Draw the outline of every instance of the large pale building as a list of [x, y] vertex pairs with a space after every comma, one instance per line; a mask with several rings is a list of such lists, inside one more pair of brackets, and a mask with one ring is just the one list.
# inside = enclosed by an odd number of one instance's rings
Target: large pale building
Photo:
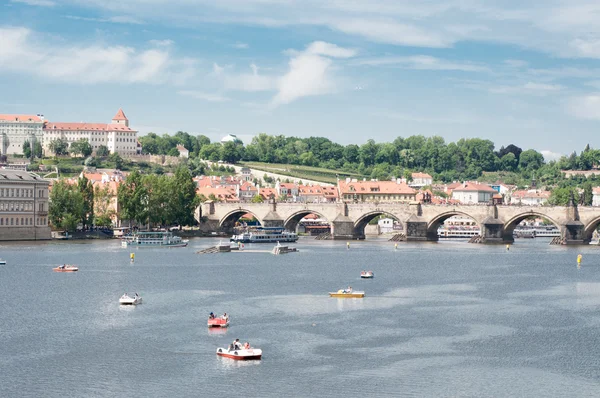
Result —
[[32, 145], [36, 141], [42, 141], [44, 120], [42, 116], [36, 115], [0, 114], [0, 153], [6, 155], [19, 154], [23, 154], [23, 145], [25, 141], [29, 141]]
[[49, 181], [42, 178], [35, 174], [23, 171], [0, 169], [0, 241], [13, 240], [43, 240], [52, 238], [48, 222], [48, 192]]
[[120, 155], [135, 155], [139, 153], [140, 149], [137, 139], [137, 131], [129, 128], [129, 121], [122, 110], [120, 108], [110, 123], [84, 123], [46, 122], [43, 131], [43, 147], [47, 153], [51, 153], [49, 146], [52, 141], [58, 139], [62, 139], [71, 144], [82, 139], [87, 139], [91, 146], [94, 152], [102, 145], [106, 146], [111, 154], [116, 152]]

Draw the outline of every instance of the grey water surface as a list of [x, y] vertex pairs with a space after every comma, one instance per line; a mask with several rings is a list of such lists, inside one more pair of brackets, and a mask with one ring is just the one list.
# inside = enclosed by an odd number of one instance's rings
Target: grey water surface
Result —
[[[123, 249], [117, 241], [6, 243], [0, 245], [0, 257], [9, 262], [0, 268], [0, 397], [177, 397], [219, 395], [235, 397], [396, 396], [435, 397], [600, 397], [600, 247], [571, 248], [548, 245], [548, 240], [519, 240], [508, 252], [504, 246], [485, 246], [453, 241], [434, 244], [397, 244], [380, 240], [345, 243], [303, 238], [295, 245], [301, 252], [275, 256], [267, 252], [273, 245], [246, 245], [247, 252], [199, 255], [195, 251], [216, 244], [218, 240], [194, 238], [186, 249]], [[215, 356], [217, 347], [225, 346], [237, 337], [263, 350], [263, 361], [240, 362]], [[227, 330], [208, 331], [205, 320], [210, 312], [230, 314], [231, 327]], [[367, 292], [364, 299], [330, 299], [327, 293], [348, 286]], [[141, 294], [145, 304], [121, 309], [117, 299], [125, 292]], [[66, 262], [79, 265], [78, 273], [52, 273], [52, 267]], [[374, 280], [360, 280], [360, 270], [374, 270]], [[575, 260], [580, 252], [584, 257], [580, 268]], [[130, 253], [135, 252], [135, 264], [129, 262]]]

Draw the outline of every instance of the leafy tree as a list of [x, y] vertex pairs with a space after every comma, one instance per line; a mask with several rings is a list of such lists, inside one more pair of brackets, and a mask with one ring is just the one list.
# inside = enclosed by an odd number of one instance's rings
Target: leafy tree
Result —
[[264, 198], [260, 195], [256, 194], [251, 200], [252, 203], [262, 203], [264, 202]]
[[77, 141], [72, 143], [70, 147], [70, 152], [76, 155], [81, 155], [84, 157], [90, 156], [93, 150], [88, 140], [86, 139], [81, 139]]
[[191, 225], [195, 223], [194, 214], [200, 202], [198, 195], [196, 193], [196, 186], [191, 173], [186, 167], [179, 167], [170, 181], [170, 193], [168, 201], [169, 209], [170, 213], [168, 219], [169, 224], [186, 225]]
[[519, 159], [519, 170], [537, 170], [542, 166], [544, 162], [544, 158], [542, 154], [532, 149], [521, 152]]
[[108, 158], [109, 161], [114, 163], [115, 170], [116, 169], [121, 170], [123, 167], [123, 160], [119, 154], [115, 152], [116, 153], [112, 153]]
[[36, 140], [34, 144], [34, 146], [33, 155], [37, 158], [41, 159], [43, 155], [43, 149], [41, 144], [39, 140]]
[[132, 172], [118, 188], [117, 199], [121, 210], [120, 215], [121, 219], [128, 220], [131, 226], [131, 221], [134, 221], [140, 224], [147, 222], [148, 214], [147, 206], [148, 202], [148, 194], [147, 187], [143, 182], [142, 176], [138, 171]]
[[31, 148], [31, 144], [29, 140], [26, 140], [23, 144], [22, 150], [23, 148], [23, 154], [25, 158], [31, 158], [32, 153]]
[[108, 147], [104, 145], [100, 145], [96, 150], [96, 155], [99, 157], [105, 157], [109, 156], [109, 152]]
[[591, 206], [593, 202], [593, 189], [592, 184], [590, 181], [586, 181], [583, 185], [584, 192], [583, 193], [583, 205], [587, 206]]
[[94, 189], [91, 181], [89, 181], [84, 175], [78, 179], [78, 183], [77, 187], [83, 199], [83, 206], [79, 221], [82, 223], [83, 227], [87, 226], [92, 224], [94, 219]]
[[78, 223], [84, 214], [84, 198], [76, 185], [71, 185], [64, 180], [60, 180], [53, 184], [49, 199], [50, 204], [48, 214], [50, 222], [55, 228], [67, 231], [74, 231]]
[[94, 225], [101, 227], [110, 227], [112, 224], [112, 218], [115, 214], [115, 210], [110, 207], [113, 198], [113, 194], [109, 188], [109, 186], [100, 187], [99, 185], [94, 188]]
[[221, 146], [220, 155], [220, 159], [228, 163], [235, 163], [239, 161], [243, 156], [243, 144], [230, 141], [225, 143]]
[[67, 141], [60, 138], [52, 140], [49, 144], [49, 148], [56, 156], [60, 156], [68, 154], [68, 145]]
[[167, 153], [168, 156], [179, 157], [180, 155], [180, 154], [179, 150], [175, 147], [176, 148], [171, 148]]
[[571, 187], [564, 187], [562, 188], [557, 188], [552, 191], [548, 201], [550, 205], [561, 206], [565, 206], [568, 204], [571, 194], [574, 198], [577, 203], [579, 195], [575, 188]]

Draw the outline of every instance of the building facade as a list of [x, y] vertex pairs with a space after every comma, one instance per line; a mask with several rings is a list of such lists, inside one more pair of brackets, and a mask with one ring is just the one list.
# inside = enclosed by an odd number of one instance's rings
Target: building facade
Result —
[[44, 121], [43, 116], [37, 115], [18, 115], [0, 114], [0, 153], [6, 155], [19, 154], [23, 154], [23, 145], [25, 141], [29, 141], [32, 145], [37, 141], [42, 142]]
[[44, 240], [52, 238], [48, 221], [48, 191], [49, 181], [42, 178], [35, 174], [23, 171], [0, 169], [0, 241], [13, 240]]
[[360, 181], [348, 179], [338, 181], [339, 197], [341, 201], [356, 202], [375, 202], [398, 203], [408, 203], [416, 200], [416, 191], [400, 180], [392, 181]]
[[456, 200], [463, 204], [485, 204], [490, 202], [497, 191], [487, 185], [473, 182], [464, 182], [462, 185], [452, 190], [452, 199]]
[[94, 152], [102, 145], [108, 148], [109, 153], [115, 153], [125, 156], [140, 154], [142, 149], [138, 146], [137, 131], [129, 128], [129, 121], [122, 110], [121, 108], [113, 118], [110, 123], [75, 123], [53, 122], [48, 121], [44, 123], [42, 145], [46, 153], [51, 153], [49, 146], [51, 142], [57, 139], [63, 139], [70, 145], [74, 142], [84, 139], [88, 140]]

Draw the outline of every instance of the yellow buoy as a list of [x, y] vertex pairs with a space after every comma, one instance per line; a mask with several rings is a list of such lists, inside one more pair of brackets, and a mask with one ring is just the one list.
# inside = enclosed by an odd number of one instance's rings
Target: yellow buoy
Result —
[[510, 245], [508, 244], [507, 243], [506, 248], [507, 251], [510, 250]]
[[397, 249], [398, 245], [399, 244], [395, 243], [395, 249]]
[[580, 253], [577, 257], [577, 262], [579, 265], [582, 261], [582, 256]]
[[350, 244], [350, 242], [347, 242], [347, 247], [349, 250]]

